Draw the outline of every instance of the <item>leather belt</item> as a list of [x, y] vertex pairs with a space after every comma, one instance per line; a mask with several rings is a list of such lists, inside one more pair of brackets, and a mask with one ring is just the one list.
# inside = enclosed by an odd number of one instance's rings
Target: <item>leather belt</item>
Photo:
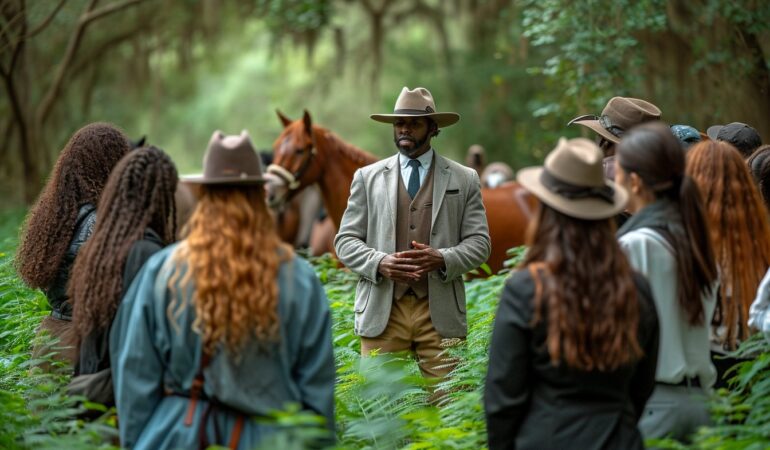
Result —
[[684, 377], [682, 381], [675, 383], [660, 382], [658, 383], [671, 386], [684, 387], [696, 387], [700, 388], [701, 384], [698, 376], [694, 377]]

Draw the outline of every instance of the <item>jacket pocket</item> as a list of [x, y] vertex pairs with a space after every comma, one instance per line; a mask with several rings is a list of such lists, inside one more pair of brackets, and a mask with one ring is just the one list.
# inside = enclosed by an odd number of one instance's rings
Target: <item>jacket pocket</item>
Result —
[[466, 313], [466, 301], [464, 288], [462, 278], [454, 279], [452, 283], [456, 304], [458, 309], [461, 313]]
[[354, 313], [362, 313], [367, 307], [372, 288], [372, 283], [364, 278], [360, 278], [356, 290], [356, 294], [354, 308]]

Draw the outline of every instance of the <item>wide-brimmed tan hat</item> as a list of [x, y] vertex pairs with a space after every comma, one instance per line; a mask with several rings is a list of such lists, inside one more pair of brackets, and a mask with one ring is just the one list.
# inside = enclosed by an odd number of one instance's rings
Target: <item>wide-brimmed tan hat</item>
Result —
[[226, 135], [218, 130], [213, 133], [203, 160], [203, 167], [204, 173], [200, 175], [192, 175], [181, 177], [181, 182], [197, 184], [249, 185], [265, 183], [261, 161], [254, 148], [247, 131], [243, 130], [240, 135]]
[[603, 165], [603, 153], [596, 144], [585, 138], [570, 139], [560, 138], [557, 147], [546, 157], [544, 166], [526, 168], [519, 171], [517, 175], [518, 182], [544, 203], [562, 213], [578, 219], [597, 220], [611, 217], [623, 211], [628, 200], [628, 193], [624, 188], [604, 178]]
[[373, 114], [369, 117], [376, 121], [386, 123], [394, 123], [397, 118], [406, 117], [428, 117], [435, 121], [439, 128], [449, 126], [457, 122], [460, 118], [459, 114], [452, 112], [436, 112], [436, 107], [431, 93], [425, 88], [419, 87], [411, 90], [404, 86], [396, 101], [393, 114]]
[[606, 139], [616, 144], [620, 142], [622, 135], [635, 125], [656, 120], [660, 120], [661, 112], [659, 108], [653, 104], [644, 100], [627, 97], [612, 97], [602, 111], [601, 116], [591, 115], [585, 115], [574, 118], [567, 124], [570, 125], [574, 123], [588, 127]]

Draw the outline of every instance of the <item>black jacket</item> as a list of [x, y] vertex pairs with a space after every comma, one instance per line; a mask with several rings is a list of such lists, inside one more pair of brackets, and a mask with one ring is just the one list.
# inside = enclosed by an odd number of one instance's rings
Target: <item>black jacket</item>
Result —
[[[109, 346], [109, 340], [110, 328], [103, 330], [95, 330], [83, 339], [80, 345], [80, 354], [75, 370], [75, 375], [91, 374], [110, 367]], [[143, 239], [135, 242], [129, 251], [124, 267], [121, 297], [126, 293], [136, 275], [146, 261], [155, 253], [163, 248], [164, 244], [159, 235], [150, 229], [146, 229]]]
[[59, 267], [58, 271], [52, 283], [45, 291], [46, 296], [53, 311], [57, 318], [65, 320], [71, 320], [72, 310], [72, 305], [68, 302], [67, 291], [67, 285], [71, 269], [75, 259], [81, 247], [92, 234], [96, 220], [96, 209], [94, 205], [90, 204], [84, 204], [79, 210], [75, 225], [75, 229], [68, 248]]
[[643, 442], [636, 425], [646, 402], [654, 389], [658, 344], [658, 321], [649, 286], [643, 275], [635, 274], [640, 310], [638, 334], [639, 343], [645, 355], [640, 361], [612, 372], [582, 371], [552, 365], [546, 346], [547, 324], [541, 320], [533, 329], [531, 322], [533, 315], [534, 281], [527, 270], [515, 272], [506, 282], [496, 316], [489, 354], [489, 365], [485, 388], [484, 401], [490, 450], [499, 449], [643, 449]]

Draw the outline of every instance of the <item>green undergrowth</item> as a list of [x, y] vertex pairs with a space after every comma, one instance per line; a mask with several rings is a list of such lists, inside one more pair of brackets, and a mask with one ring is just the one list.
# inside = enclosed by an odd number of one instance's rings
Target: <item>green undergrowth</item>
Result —
[[[339, 269], [330, 257], [311, 259], [317, 273], [325, 287], [333, 315], [333, 334], [337, 372], [336, 397], [336, 449], [478, 449], [487, 447], [482, 402], [482, 393], [490, 334], [498, 299], [506, 274], [466, 281], [469, 333], [466, 341], [450, 350], [446, 357], [461, 361], [449, 379], [433, 386], [426, 385], [413, 358], [403, 355], [379, 355], [361, 359], [359, 338], [353, 334], [353, 304], [357, 277], [346, 270]], [[14, 272], [12, 261], [23, 210], [0, 213], [0, 449], [68, 448], [73, 449], [114, 448], [116, 431], [114, 410], [106, 410], [98, 405], [84, 404], [62, 392], [68, 378], [60, 369], [45, 374], [35, 366], [50, 362], [50, 355], [31, 356], [36, 328], [48, 311], [43, 293], [25, 287]], [[713, 402], [714, 427], [700, 430], [690, 445], [669, 441], [658, 442], [662, 446], [673, 448], [732, 449], [770, 448], [770, 344], [760, 335], [743, 345], [740, 351], [759, 357], [739, 367], [731, 390], [720, 391]], [[301, 449], [318, 434], [318, 419], [299, 413], [296, 406], [275, 414], [274, 421], [286, 426], [286, 431], [278, 433], [263, 444], [262, 448]], [[102, 415], [97, 421], [84, 421], [76, 417], [88, 406]], [[512, 264], [523, 255], [521, 249], [511, 252]]]

